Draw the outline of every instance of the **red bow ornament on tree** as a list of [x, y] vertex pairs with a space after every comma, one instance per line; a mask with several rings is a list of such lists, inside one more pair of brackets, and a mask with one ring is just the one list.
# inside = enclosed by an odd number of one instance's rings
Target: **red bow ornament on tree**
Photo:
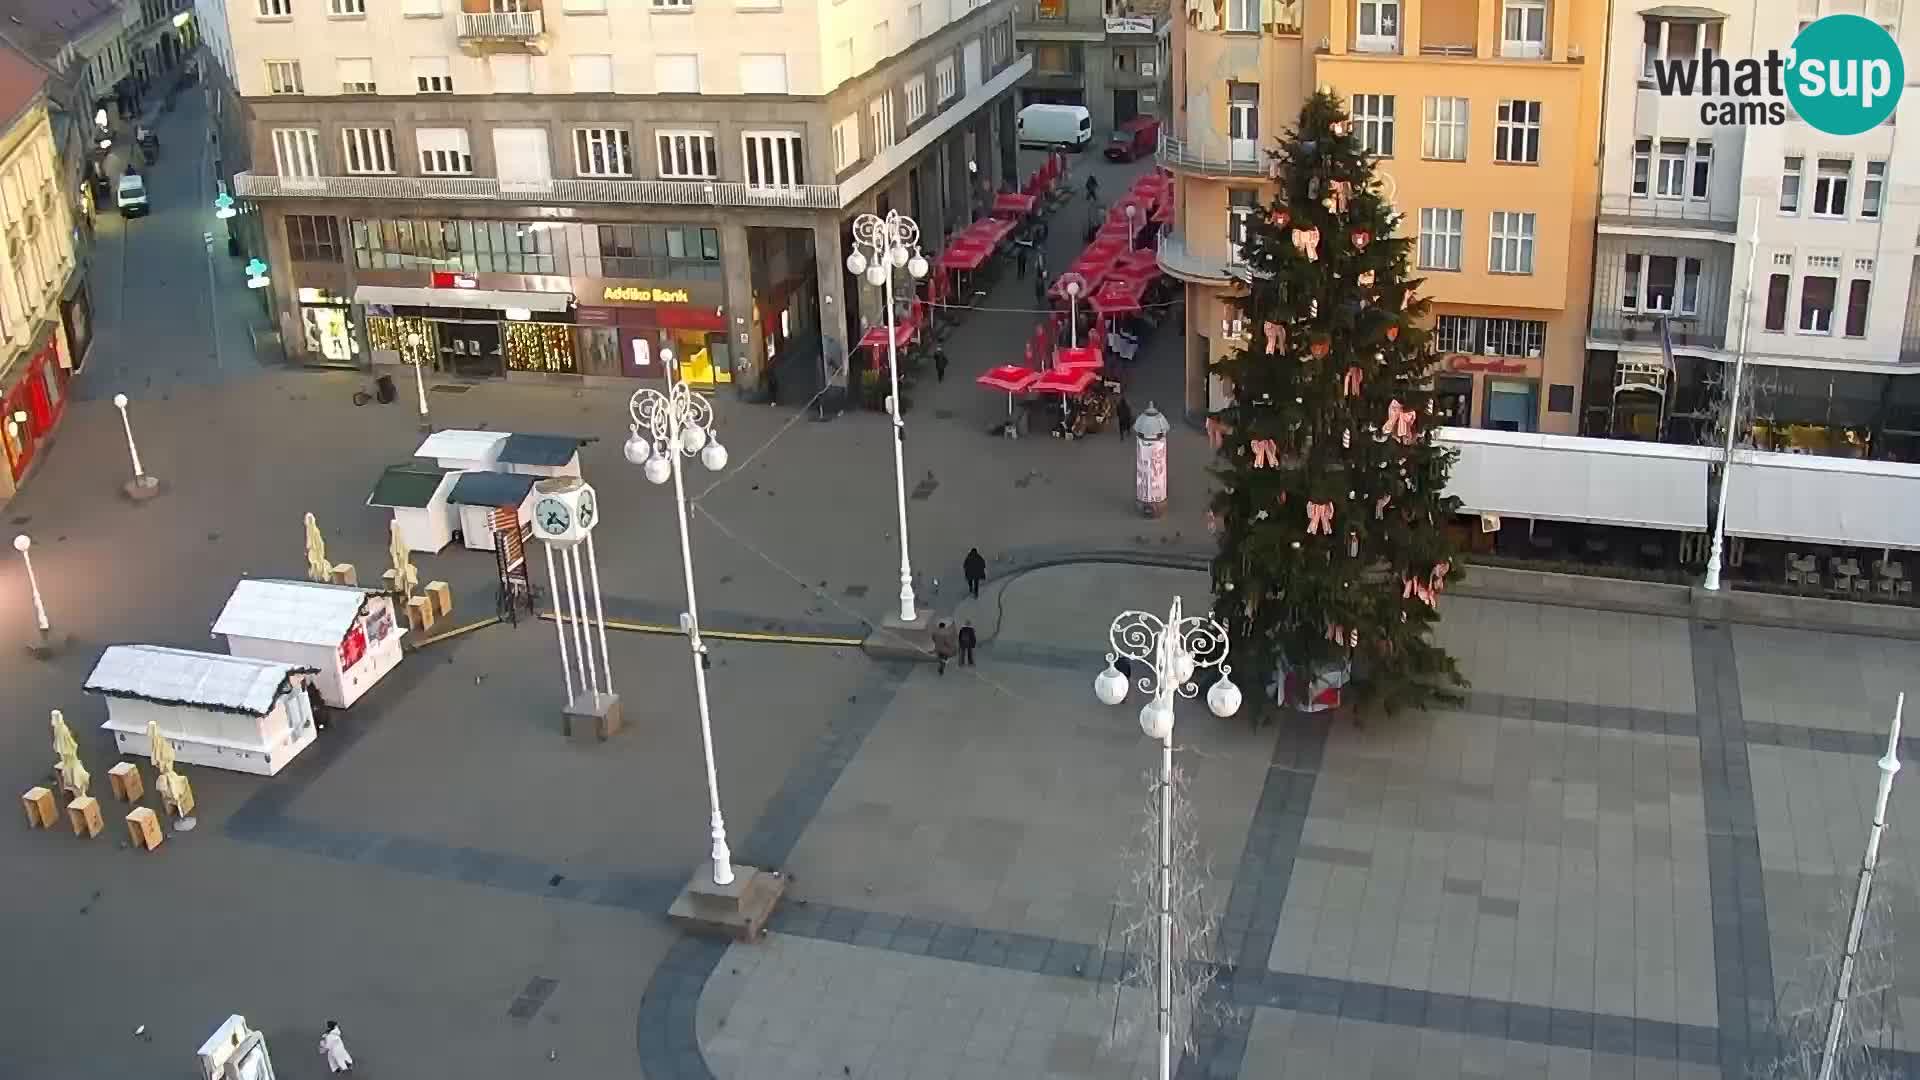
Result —
[[1356, 366], [1350, 366], [1346, 371], [1343, 380], [1343, 393], [1347, 396], [1360, 396], [1363, 377], [1362, 370]]
[[1332, 536], [1332, 524], [1334, 513], [1334, 505], [1330, 502], [1314, 502], [1310, 501], [1307, 505], [1308, 526], [1306, 531], [1308, 535], [1322, 534]]
[[1263, 327], [1265, 339], [1265, 351], [1267, 355], [1275, 355], [1286, 348], [1286, 330], [1284, 325], [1273, 322], [1264, 322]]
[[1430, 578], [1432, 591], [1436, 594], [1444, 590], [1447, 576], [1451, 568], [1450, 561], [1442, 561], [1435, 564]]
[[1417, 411], [1406, 408], [1395, 398], [1389, 404], [1387, 417], [1380, 430], [1384, 434], [1397, 439], [1404, 443], [1413, 442], [1414, 426], [1418, 416]]
[[1337, 645], [1344, 645], [1350, 647], [1358, 647], [1359, 633], [1357, 629], [1349, 630], [1338, 625], [1329, 625], [1327, 632], [1327, 639]]
[[1330, 183], [1328, 199], [1332, 202], [1331, 208], [1337, 213], [1347, 213], [1352, 190], [1351, 182], [1343, 180], [1335, 180]]
[[1213, 417], [1208, 417], [1205, 421], [1206, 433], [1212, 448], [1216, 450], [1220, 450], [1224, 437], [1232, 433], [1232, 428]]
[[1436, 603], [1435, 593], [1425, 581], [1413, 576], [1409, 576], [1404, 579], [1403, 598], [1418, 598], [1429, 607], [1434, 607]]
[[1285, 229], [1290, 222], [1290, 213], [1285, 208], [1272, 210], [1269, 215], [1270, 223], [1276, 228]]
[[1254, 457], [1254, 468], [1279, 467], [1280, 463], [1277, 451], [1277, 443], [1272, 439], [1256, 439], [1250, 443]]
[[1297, 251], [1303, 254], [1311, 261], [1317, 261], [1320, 236], [1318, 228], [1311, 228], [1295, 229], [1291, 232], [1292, 242]]

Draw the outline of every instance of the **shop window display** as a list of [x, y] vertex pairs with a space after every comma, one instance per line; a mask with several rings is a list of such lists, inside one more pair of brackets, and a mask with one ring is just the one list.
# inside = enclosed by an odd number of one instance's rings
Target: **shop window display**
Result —
[[334, 307], [302, 306], [301, 317], [304, 342], [307, 353], [336, 362], [351, 362], [354, 357], [354, 347], [348, 317], [348, 309]]
[[366, 321], [366, 333], [371, 348], [399, 353], [403, 362], [434, 364], [435, 340], [434, 328], [428, 319], [412, 316], [369, 316]]
[[575, 327], [575, 334], [579, 373], [583, 375], [617, 377], [623, 374], [618, 330], [613, 327]]
[[579, 374], [573, 346], [575, 327], [568, 324], [523, 322], [509, 322], [504, 324], [505, 359], [508, 370], [549, 374]]

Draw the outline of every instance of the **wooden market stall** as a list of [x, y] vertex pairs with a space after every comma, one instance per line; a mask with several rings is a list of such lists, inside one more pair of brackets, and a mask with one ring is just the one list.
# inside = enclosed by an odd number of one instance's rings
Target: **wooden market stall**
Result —
[[539, 478], [532, 475], [485, 471], [462, 472], [448, 496], [448, 501], [458, 514], [463, 545], [470, 550], [492, 551], [496, 548], [496, 533], [512, 531], [524, 536], [530, 531], [534, 484]]
[[113, 734], [120, 755], [151, 756], [148, 722], [157, 722], [181, 762], [260, 775], [274, 775], [315, 739], [315, 724], [304, 683], [317, 669], [292, 663], [142, 644], [107, 647], [83, 687], [106, 698], [109, 717], [102, 727]]
[[211, 630], [226, 637], [231, 654], [311, 667], [323, 701], [337, 708], [349, 707], [401, 661], [404, 627], [397, 623], [393, 597], [385, 592], [358, 587], [290, 580], [250, 579], [240, 581]]
[[461, 473], [421, 463], [408, 463], [387, 467], [367, 499], [367, 506], [393, 510], [393, 519], [410, 550], [415, 552], [438, 553], [452, 540], [455, 514], [447, 499]]

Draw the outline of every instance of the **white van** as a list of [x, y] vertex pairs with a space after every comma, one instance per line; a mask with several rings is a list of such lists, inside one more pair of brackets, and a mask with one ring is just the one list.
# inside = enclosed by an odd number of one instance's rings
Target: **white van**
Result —
[[1033, 104], [1025, 107], [1018, 114], [1016, 124], [1019, 144], [1024, 147], [1058, 148], [1081, 151], [1090, 146], [1093, 136], [1090, 113], [1086, 107], [1077, 105]]
[[118, 185], [116, 203], [121, 214], [126, 217], [145, 215], [149, 209], [148, 198], [143, 178], [137, 174], [127, 174], [121, 178]]

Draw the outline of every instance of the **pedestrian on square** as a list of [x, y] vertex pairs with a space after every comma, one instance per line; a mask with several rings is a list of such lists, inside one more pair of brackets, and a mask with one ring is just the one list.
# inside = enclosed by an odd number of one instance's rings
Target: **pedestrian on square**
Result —
[[1040, 241], [1036, 240], [1035, 256], [1037, 273], [1043, 277], [1046, 275], [1046, 260], [1044, 248], [1039, 245]]
[[1117, 418], [1116, 428], [1119, 436], [1123, 439], [1131, 433], [1135, 418], [1135, 414], [1124, 394], [1118, 400], [1116, 419]]
[[1090, 173], [1087, 177], [1085, 186], [1086, 196], [1089, 202], [1097, 200], [1099, 191], [1098, 177]]
[[942, 618], [935, 621], [931, 634], [939, 674], [944, 675], [948, 661], [953, 658], [958, 650], [958, 639], [956, 631], [950, 619]]
[[948, 368], [949, 361], [943, 345], [936, 345], [934, 349], [933, 361], [937, 382], [943, 382]]
[[329, 1020], [319, 1044], [319, 1052], [326, 1060], [330, 1074], [335, 1074], [353, 1072], [353, 1060], [346, 1048], [337, 1021]]
[[963, 561], [963, 573], [971, 596], [978, 599], [980, 586], [986, 578], [986, 561], [976, 547], [970, 549]]
[[1043, 266], [1035, 278], [1035, 291], [1036, 301], [1044, 310], [1048, 303], [1048, 293], [1051, 282]]
[[977, 645], [977, 634], [970, 621], [964, 621], [959, 631], [958, 638], [959, 662], [961, 666], [975, 666], [974, 656]]

